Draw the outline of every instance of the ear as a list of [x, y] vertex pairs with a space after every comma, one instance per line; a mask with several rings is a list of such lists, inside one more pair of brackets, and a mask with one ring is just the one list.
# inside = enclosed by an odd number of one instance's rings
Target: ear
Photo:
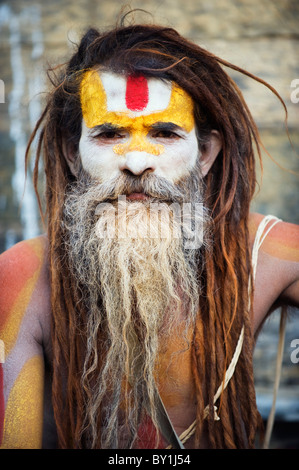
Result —
[[68, 142], [64, 139], [63, 142], [62, 147], [64, 156], [67, 163], [72, 174], [76, 177], [78, 176], [80, 165], [80, 160], [78, 155], [72, 142]]
[[206, 175], [212, 166], [218, 155], [222, 147], [222, 143], [220, 135], [218, 131], [212, 130], [208, 138], [208, 141], [201, 147], [200, 164], [201, 168], [202, 176], [206, 176]]

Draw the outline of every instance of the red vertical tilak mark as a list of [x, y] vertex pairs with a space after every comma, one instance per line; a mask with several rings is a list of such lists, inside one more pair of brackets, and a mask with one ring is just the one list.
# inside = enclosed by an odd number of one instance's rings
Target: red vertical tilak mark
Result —
[[126, 98], [125, 96], [127, 108], [132, 111], [141, 111], [145, 109], [148, 103], [149, 96], [147, 79], [142, 76], [129, 76], [127, 80], [126, 93]]
[[3, 365], [4, 364], [0, 363], [0, 444], [1, 446], [3, 436], [4, 422], [4, 413], [5, 409], [4, 400], [4, 392], [3, 369]]

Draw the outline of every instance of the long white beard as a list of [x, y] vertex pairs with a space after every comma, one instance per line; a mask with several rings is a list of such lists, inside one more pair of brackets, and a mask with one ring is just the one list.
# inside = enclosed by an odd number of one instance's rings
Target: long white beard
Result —
[[[86, 354], [82, 379], [85, 386], [92, 372], [97, 371], [96, 384], [87, 407], [87, 418], [94, 446], [97, 439], [96, 418], [100, 406], [105, 407], [105, 431], [102, 435], [102, 447], [118, 447], [119, 421], [119, 410], [124, 405], [127, 425], [130, 430], [129, 442], [133, 442], [136, 437], [140, 408], [143, 398], [140, 394], [141, 388], [150, 402], [152, 421], [156, 423], [154, 396], [155, 382], [155, 366], [158, 355], [167, 345], [167, 338], [176, 334], [183, 324], [186, 332], [196, 317], [199, 293], [198, 266], [198, 253], [203, 236], [194, 237], [194, 227], [199, 231], [204, 229], [206, 218], [198, 194], [192, 194], [193, 199], [184, 215], [182, 210], [180, 218], [178, 212], [184, 203], [177, 203], [174, 208], [170, 203], [151, 199], [140, 202], [126, 200], [123, 196], [116, 201], [116, 190], [111, 202], [107, 202], [107, 194], [103, 195], [103, 186], [83, 184], [84, 191], [73, 190], [66, 199], [64, 224], [67, 234], [70, 265], [79, 284], [85, 286], [89, 296], [85, 300], [88, 310]], [[99, 335], [101, 344], [101, 351], [105, 351], [105, 361], [99, 371]], [[130, 383], [124, 399], [124, 379]], [[191, 242], [195, 249], [185, 248]]]

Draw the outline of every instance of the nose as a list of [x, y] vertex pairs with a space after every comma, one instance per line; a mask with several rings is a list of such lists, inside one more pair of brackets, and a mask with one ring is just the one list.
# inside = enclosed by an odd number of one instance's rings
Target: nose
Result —
[[127, 153], [124, 160], [120, 163], [120, 170], [122, 171], [126, 170], [137, 176], [141, 175], [146, 171], [150, 171], [155, 172], [155, 167], [154, 158], [146, 152], [133, 151]]

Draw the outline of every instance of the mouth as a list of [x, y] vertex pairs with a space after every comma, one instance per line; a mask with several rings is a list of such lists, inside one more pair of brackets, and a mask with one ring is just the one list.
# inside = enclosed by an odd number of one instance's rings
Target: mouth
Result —
[[127, 199], [130, 200], [134, 200], [141, 201], [149, 199], [149, 197], [146, 193], [140, 192], [134, 192], [127, 195], [126, 196]]

